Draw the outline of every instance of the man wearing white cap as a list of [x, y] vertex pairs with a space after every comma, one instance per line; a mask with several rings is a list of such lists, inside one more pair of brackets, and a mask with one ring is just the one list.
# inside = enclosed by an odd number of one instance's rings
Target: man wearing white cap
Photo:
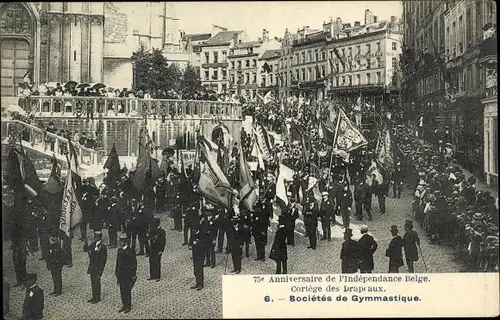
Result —
[[373, 254], [374, 254], [378, 247], [378, 244], [372, 236], [368, 234], [368, 225], [363, 225], [359, 228], [362, 235], [360, 239], [358, 240], [358, 244], [360, 248], [360, 254], [361, 258], [360, 265], [360, 273], [372, 273], [374, 266]]

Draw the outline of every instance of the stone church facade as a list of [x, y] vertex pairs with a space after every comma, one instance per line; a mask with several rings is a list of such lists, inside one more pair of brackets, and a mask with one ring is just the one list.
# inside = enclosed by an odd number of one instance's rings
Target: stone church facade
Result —
[[80, 83], [91, 83], [102, 82], [114, 88], [131, 88], [133, 81], [132, 53], [143, 43], [150, 48], [167, 48], [178, 43], [177, 19], [169, 17], [170, 9], [169, 4], [156, 2], [13, 2], [0, 4], [1, 78], [1, 96], [16, 96], [18, 84], [27, 76], [36, 84], [50, 82], [58, 82], [63, 83], [71, 80]]

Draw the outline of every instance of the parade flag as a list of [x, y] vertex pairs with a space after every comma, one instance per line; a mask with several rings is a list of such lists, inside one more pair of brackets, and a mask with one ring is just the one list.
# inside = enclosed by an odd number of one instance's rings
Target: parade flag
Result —
[[351, 152], [368, 144], [368, 142], [359, 131], [351, 122], [342, 109], [341, 109], [338, 115], [338, 119], [336, 129], [336, 133], [334, 141], [333, 150], [345, 158], [345, 154], [349, 154]]
[[263, 103], [266, 104], [270, 103], [270, 102], [274, 101], [274, 97], [272, 95], [272, 91], [270, 91], [264, 95], [263, 99]]
[[[260, 168], [265, 168], [264, 160], [261, 152], [257, 142], [256, 143], [256, 139], [254, 138], [253, 148], [252, 149], [251, 154], [252, 156], [257, 158], [258, 166], [259, 164]], [[255, 137], [255, 135], [253, 136]]]
[[269, 135], [265, 129], [261, 124], [257, 124], [256, 126], [255, 133], [256, 141], [262, 153], [263, 159], [269, 161], [272, 159], [272, 146]]
[[329, 57], [328, 60], [331, 68], [331, 72], [330, 75], [332, 76], [336, 76], [334, 75], [338, 74], [337, 68], [335, 66], [333, 62], [332, 58]]
[[[59, 223], [59, 229], [65, 233], [68, 238], [71, 238], [71, 230], [75, 228], [82, 220], [82, 213], [77, 197], [73, 183], [73, 174], [68, 174], [66, 178], [62, 202], [61, 213]], [[70, 155], [69, 168], [70, 173], [73, 169], [74, 162], [72, 160]]]
[[68, 143], [69, 155], [67, 155], [68, 163], [68, 168], [72, 169], [67, 171], [72, 173], [72, 180], [76, 187], [81, 187], [82, 185], [82, 179], [80, 173], [80, 168], [77, 154], [71, 139], [68, 135], [67, 140], [68, 138]]
[[333, 52], [345, 69], [345, 62], [340, 55], [340, 54], [337, 48], [334, 45], [333, 50]]
[[389, 129], [385, 128], [383, 132], [379, 135], [376, 148], [377, 163], [383, 173], [387, 176], [393, 172], [394, 168], [394, 159], [393, 144], [391, 134]]
[[19, 150], [15, 148], [9, 150], [8, 158], [9, 168], [8, 173], [11, 186], [15, 193], [15, 196], [20, 196], [18, 192], [26, 191], [31, 197], [39, 201], [44, 205], [46, 204], [42, 191], [43, 185], [39, 178], [37, 173], [31, 160], [23, 150]]
[[198, 143], [199, 154], [204, 156], [200, 158], [200, 176], [198, 184], [201, 193], [206, 199], [223, 207], [229, 209], [231, 206], [232, 190], [229, 182], [222, 170], [218, 165], [207, 139], [203, 136], [201, 136]]
[[329, 143], [333, 143], [335, 135], [335, 134], [334, 130], [330, 127], [323, 121], [321, 121], [320, 124], [320, 138], [322, 138], [326, 139]]
[[[150, 150], [149, 146], [152, 142], [147, 133], [147, 130], [143, 129], [142, 136], [139, 141], [139, 155], [137, 159], [136, 172], [134, 177], [133, 184], [138, 191], [142, 192], [147, 189], [149, 185], [150, 185], [160, 177], [162, 172], [157, 162], [151, 157]], [[145, 137], [147, 141], [146, 145], [142, 144], [142, 139]]]
[[267, 62], [264, 62], [263, 67], [264, 71], [268, 72], [266, 73], [270, 73], [272, 72], [272, 68], [270, 66]]
[[121, 172], [121, 166], [120, 168], [119, 158], [116, 149], [114, 142], [112, 148], [104, 165], [104, 169], [108, 169], [108, 176], [117, 177], [119, 177]]
[[293, 121], [291, 121], [290, 124], [290, 136], [292, 140], [302, 140], [302, 135], [301, 128]]
[[253, 180], [251, 172], [248, 164], [245, 158], [243, 151], [240, 145], [239, 150], [239, 185], [242, 187], [239, 191], [239, 198], [241, 203], [249, 210], [253, 210], [253, 207], [258, 198], [258, 195], [256, 191], [256, 185]]
[[383, 183], [384, 181], [383, 177], [378, 168], [377, 165], [376, 161], [373, 161], [370, 167], [368, 168], [367, 173], [367, 180], [366, 180], [369, 186], [373, 185], [372, 184], [372, 175], [375, 175], [375, 177], [379, 183]]
[[292, 171], [291, 169], [287, 167], [286, 170], [282, 168], [287, 166], [281, 164], [280, 167], [279, 173], [276, 184], [276, 201], [281, 210], [281, 213], [285, 211], [288, 205], [288, 200], [287, 193], [285, 185], [285, 172], [288, 171]]

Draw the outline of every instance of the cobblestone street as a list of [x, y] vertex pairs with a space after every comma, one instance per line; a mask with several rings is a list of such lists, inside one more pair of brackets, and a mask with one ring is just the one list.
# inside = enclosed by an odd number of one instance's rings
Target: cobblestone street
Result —
[[[86, 273], [88, 265], [88, 256], [83, 251], [83, 241], [73, 240], [73, 268], [63, 268], [63, 294], [57, 298], [49, 295], [52, 290], [52, 279], [44, 261], [39, 261], [40, 252], [28, 258], [28, 272], [38, 273], [38, 283], [45, 293], [44, 319], [106, 319], [117, 318], [121, 319], [156, 318], [222, 318], [222, 275], [233, 269], [230, 255], [217, 254], [217, 265], [215, 269], [205, 268], [205, 288], [201, 291], [189, 290], [194, 283], [193, 267], [190, 259], [191, 253], [182, 243], [182, 233], [169, 230], [173, 225], [171, 219], [164, 216], [161, 223], [167, 232], [167, 246], [162, 263], [162, 278], [161, 282], [147, 281], [149, 274], [148, 258], [138, 255], [138, 280], [132, 292], [132, 311], [126, 315], [117, 312], [121, 305], [119, 291], [114, 274], [117, 249], [108, 249], [108, 261], [102, 280], [102, 302], [94, 305], [86, 302], [91, 296], [90, 278]], [[342, 230], [336, 225], [332, 231], [333, 238], [331, 242], [318, 241], [318, 248], [314, 251], [306, 248], [308, 243], [306, 238], [296, 233], [296, 247], [288, 247], [288, 263], [289, 273], [303, 274], [310, 273], [331, 274], [340, 272], [340, 251], [342, 240]], [[377, 200], [373, 199], [374, 218], [372, 222], [365, 221], [361, 223], [352, 218], [351, 226], [354, 230], [354, 240], [359, 237], [358, 227], [363, 223], [368, 225], [371, 233], [377, 240], [379, 247], [374, 256], [375, 262], [375, 272], [384, 273], [388, 268], [388, 259], [383, 255], [391, 238], [389, 228], [393, 223], [398, 226], [402, 235], [404, 220], [410, 217], [411, 192], [406, 188], [401, 199], [387, 198], [387, 214], [379, 215]], [[421, 247], [427, 267], [427, 271], [421, 258], [415, 265], [416, 272], [443, 273], [460, 271], [460, 265], [455, 259], [452, 248], [429, 244], [423, 231], [416, 227], [422, 241]], [[271, 274], [275, 272], [275, 262], [269, 259], [264, 262], [255, 262], [256, 252], [252, 244], [249, 258], [243, 258], [242, 274]], [[12, 288], [10, 296], [10, 320], [20, 316], [24, 297], [24, 289]], [[13, 286], [15, 281], [10, 243], [5, 243], [3, 247], [7, 281]], [[268, 256], [274, 235], [270, 233], [266, 252]], [[105, 230], [104, 243], [108, 241]], [[400, 271], [406, 271], [406, 265]], [[298, 224], [297, 232], [301, 229]]]

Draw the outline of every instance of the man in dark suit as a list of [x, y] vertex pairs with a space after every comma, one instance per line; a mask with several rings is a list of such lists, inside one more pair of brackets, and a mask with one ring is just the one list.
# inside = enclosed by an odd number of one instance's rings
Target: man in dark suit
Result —
[[393, 189], [393, 196], [395, 199], [397, 194], [397, 198], [401, 198], [403, 180], [404, 178], [403, 173], [401, 169], [401, 164], [399, 161], [396, 165], [396, 168], [392, 175]]
[[402, 249], [404, 245], [403, 239], [398, 234], [398, 230], [396, 225], [392, 225], [390, 231], [393, 238], [392, 239], [386, 251], [386, 257], [389, 257], [389, 273], [399, 273], [399, 269], [403, 264]]
[[44, 301], [44, 293], [42, 289], [36, 285], [37, 279], [37, 274], [28, 274], [25, 279], [26, 293], [22, 311], [22, 320], [39, 320], [43, 319]]
[[252, 224], [253, 222], [252, 232], [254, 237], [257, 256], [255, 260], [256, 261], [260, 260], [265, 262], [265, 247], [267, 243], [267, 232], [269, 224], [269, 220], [263, 215], [262, 206], [262, 202], [259, 200], [254, 206], [254, 211], [252, 215]]
[[317, 205], [313, 196], [310, 196], [306, 205], [304, 209], [304, 222], [306, 229], [307, 237], [308, 235], [310, 245], [306, 248], [316, 249], [317, 241], [317, 228], [318, 224], [319, 210]]
[[334, 207], [332, 202], [330, 201], [328, 191], [323, 191], [322, 194], [322, 200], [319, 214], [321, 218], [321, 221], [323, 233], [321, 240], [326, 240], [331, 241], [331, 225], [332, 217], [335, 221], [334, 212]]
[[344, 234], [344, 241], [342, 245], [340, 256], [342, 262], [341, 267], [342, 265], [342, 273], [356, 273], [359, 267], [360, 253], [360, 249], [358, 243], [352, 239], [352, 229], [346, 227]]
[[[285, 223], [285, 227], [286, 235], [287, 245], [291, 245], [294, 246], [295, 244], [295, 224], [296, 220], [299, 216], [299, 210], [296, 203], [295, 198], [291, 197], [289, 201], [289, 205], [284, 215], [286, 219], [284, 223]], [[266, 233], [267, 231], [267, 226], [266, 228]], [[266, 239], [267, 237], [267, 232], [266, 234]], [[292, 195], [291, 193], [290, 196]]]
[[360, 231], [362, 235], [360, 239], [358, 240], [358, 244], [360, 248], [360, 254], [361, 252], [360, 259], [360, 273], [372, 273], [374, 266], [373, 254], [374, 254], [378, 247], [377, 243], [372, 236], [368, 234], [368, 225], [361, 225]]
[[195, 285], [191, 286], [190, 289], [196, 289], [199, 291], [203, 289], [204, 285], [204, 276], [203, 263], [205, 259], [205, 250], [202, 239], [201, 231], [199, 230], [192, 230], [193, 232], [191, 239], [192, 247], [192, 251], [193, 265], [194, 273], [196, 281]]
[[122, 312], [127, 313], [131, 311], [131, 292], [136, 280], [137, 262], [136, 255], [133, 249], [128, 246], [129, 241], [126, 234], [121, 234], [119, 238], [120, 246], [117, 253], [117, 258], [116, 262], [115, 275], [117, 278], [117, 282], [120, 287], [120, 292], [123, 307], [117, 312]]
[[59, 239], [55, 235], [49, 238], [50, 247], [47, 259], [47, 269], [51, 271], [54, 287], [54, 291], [50, 294], [56, 296], [61, 295], [62, 287], [62, 269], [65, 263], [64, 256], [61, 248]]
[[161, 273], [161, 258], [163, 253], [165, 249], [166, 241], [166, 235], [165, 230], [161, 228], [160, 222], [160, 218], [154, 218], [149, 234], [150, 238], [150, 251], [149, 258], [150, 272], [150, 276], [147, 280], [153, 280], [160, 281]]
[[356, 186], [355, 187], [354, 192], [355, 210], [356, 214], [355, 212], [356, 219], [360, 221], [363, 220], [363, 205], [365, 201], [366, 193], [366, 189], [364, 185], [364, 182], [360, 177]]
[[287, 274], [287, 253], [286, 234], [284, 222], [284, 217], [280, 216], [277, 230], [275, 235], [270, 254], [269, 258], [276, 261], [276, 274]]
[[350, 224], [350, 213], [352, 205], [352, 193], [347, 183], [344, 183], [340, 196], [340, 209], [342, 217], [343, 223], [343, 227], [345, 228], [349, 228]]
[[244, 236], [241, 228], [241, 224], [239, 223], [240, 219], [236, 214], [231, 219], [233, 226], [233, 236], [231, 252], [233, 264], [233, 269], [231, 273], [239, 274], [241, 272], [242, 256], [243, 240]]
[[387, 185], [387, 181], [381, 182], [377, 180], [376, 179], [375, 175], [373, 175], [372, 185], [374, 193], [375, 194], [377, 195], [379, 208], [381, 214], [385, 214], [386, 209], [385, 204], [385, 200], [387, 193], [388, 188]]
[[102, 242], [102, 231], [98, 230], [94, 230], [94, 240], [89, 247], [87, 241], [84, 246], [84, 252], [87, 252], [89, 256], [89, 265], [87, 273], [91, 278], [92, 294], [92, 298], [87, 302], [94, 304], [99, 302], [101, 298], [101, 279], [107, 260], [107, 248]]
[[420, 240], [416, 231], [413, 230], [413, 224], [411, 220], [406, 220], [404, 227], [405, 229], [405, 233], [403, 237], [404, 243], [404, 251], [409, 273], [414, 273], [414, 261], [418, 261], [419, 256], [418, 255], [418, 250], [417, 250], [420, 245]]

